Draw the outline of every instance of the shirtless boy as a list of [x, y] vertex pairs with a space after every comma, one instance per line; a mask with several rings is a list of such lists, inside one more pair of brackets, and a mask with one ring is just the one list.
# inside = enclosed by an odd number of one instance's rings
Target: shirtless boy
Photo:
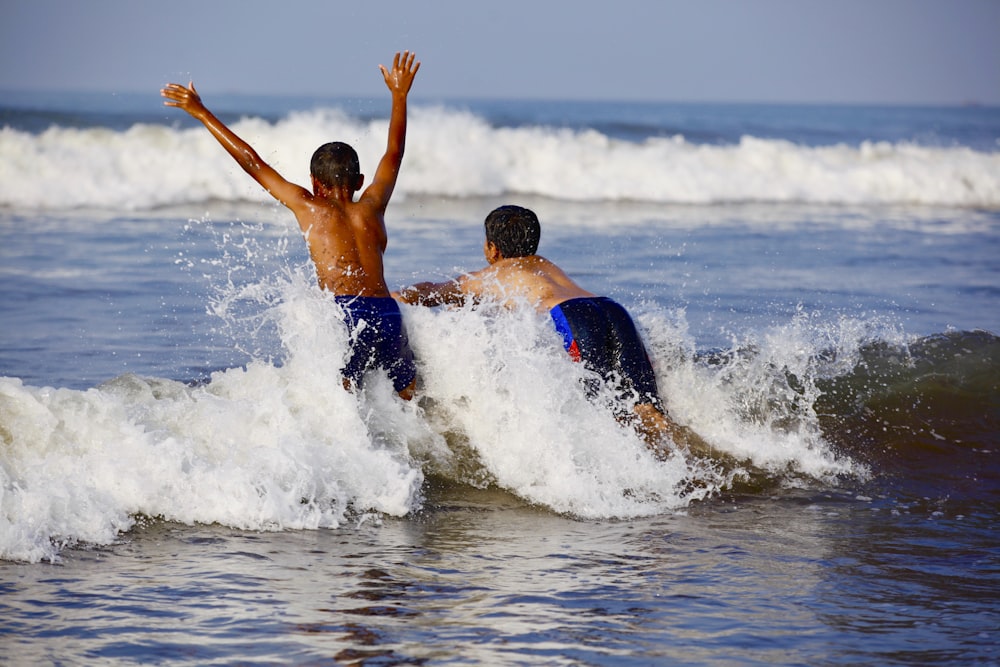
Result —
[[562, 335], [565, 348], [574, 361], [581, 361], [617, 388], [622, 396], [627, 398], [638, 421], [637, 429], [656, 453], [663, 454], [660, 436], [669, 435], [676, 444], [689, 446], [697, 442], [697, 436], [673, 423], [666, 414], [659, 398], [654, 373], [646, 351], [631, 318], [625, 309], [613, 300], [595, 295], [579, 286], [552, 262], [537, 254], [540, 235], [540, 224], [534, 211], [508, 204], [495, 209], [486, 217], [484, 253], [490, 266], [442, 283], [424, 282], [400, 290], [396, 297], [407, 303], [432, 306], [488, 299], [509, 306], [525, 299], [541, 313], [549, 313], [557, 330]]
[[354, 200], [364, 181], [356, 151], [346, 143], [332, 142], [319, 147], [312, 156], [310, 167], [312, 191], [290, 182], [260, 158], [255, 150], [206, 109], [193, 85], [168, 84], [161, 91], [166, 106], [179, 107], [201, 122], [246, 172], [294, 214], [304, 234], [321, 288], [330, 291], [344, 310], [354, 343], [350, 359], [342, 371], [345, 385], [360, 384], [366, 371], [375, 366], [387, 371], [401, 397], [408, 399], [413, 395], [416, 371], [397, 303], [391, 296], [384, 278], [383, 255], [388, 241], [384, 215], [394, 188], [404, 152], [407, 116], [407, 97], [420, 64], [412, 52], [395, 53], [392, 70], [379, 66], [393, 99], [386, 151], [379, 163], [372, 183]]

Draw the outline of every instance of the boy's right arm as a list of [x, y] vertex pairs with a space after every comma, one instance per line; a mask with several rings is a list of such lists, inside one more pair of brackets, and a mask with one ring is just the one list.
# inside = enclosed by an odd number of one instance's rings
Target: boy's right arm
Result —
[[402, 289], [393, 297], [410, 304], [428, 306], [477, 304], [486, 298], [496, 298], [497, 294], [486, 286], [496, 284], [496, 275], [494, 269], [488, 266], [477, 271], [462, 274], [451, 280], [437, 283], [424, 281]]
[[238, 136], [205, 107], [192, 82], [186, 87], [179, 84], [171, 83], [161, 90], [161, 96], [167, 99], [164, 105], [180, 108], [202, 123], [243, 169], [280, 202], [293, 209], [311, 199], [311, 194], [304, 188], [288, 181], [262, 159], [250, 145]]

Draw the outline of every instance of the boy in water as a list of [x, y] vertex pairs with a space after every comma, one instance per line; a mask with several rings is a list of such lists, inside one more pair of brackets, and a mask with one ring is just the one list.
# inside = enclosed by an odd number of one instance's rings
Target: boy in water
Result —
[[379, 66], [393, 99], [387, 146], [371, 184], [354, 200], [364, 181], [355, 149], [341, 141], [322, 145], [313, 153], [310, 166], [312, 191], [290, 182], [260, 158], [253, 148], [229, 129], [204, 106], [192, 82], [186, 87], [172, 82], [160, 91], [168, 106], [180, 108], [202, 123], [246, 172], [294, 214], [305, 236], [321, 288], [332, 293], [345, 312], [353, 343], [351, 357], [343, 370], [345, 388], [361, 382], [365, 371], [374, 366], [386, 369], [399, 395], [408, 400], [413, 395], [416, 372], [397, 303], [391, 296], [384, 278], [383, 255], [388, 241], [384, 215], [399, 174], [405, 143], [408, 93], [420, 65], [412, 52], [395, 53], [392, 70]]
[[703, 447], [704, 443], [688, 430], [673, 423], [667, 415], [659, 398], [654, 373], [646, 351], [630, 316], [624, 308], [613, 300], [588, 292], [574, 282], [556, 265], [536, 253], [540, 237], [540, 224], [535, 213], [523, 207], [509, 205], [496, 208], [486, 217], [484, 253], [490, 266], [443, 283], [423, 282], [400, 290], [395, 296], [406, 303], [432, 306], [490, 299], [509, 307], [526, 298], [539, 312], [549, 313], [558, 332], [562, 335], [565, 348], [574, 361], [581, 361], [619, 391], [620, 396], [631, 404], [634, 417], [638, 418], [637, 429], [656, 454], [663, 455], [661, 436], [668, 435], [678, 445]]

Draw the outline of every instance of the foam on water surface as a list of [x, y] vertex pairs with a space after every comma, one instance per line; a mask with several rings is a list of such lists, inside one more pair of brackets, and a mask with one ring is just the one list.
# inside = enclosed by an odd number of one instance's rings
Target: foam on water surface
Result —
[[[1000, 208], [1000, 154], [958, 145], [923, 145], [910, 140], [807, 145], [780, 138], [744, 136], [734, 143], [696, 143], [681, 135], [647, 137], [636, 142], [614, 137], [593, 128], [576, 129], [543, 125], [494, 126], [484, 117], [463, 109], [417, 106], [410, 113], [406, 164], [396, 189], [397, 198], [416, 195], [459, 197], [510, 195], [552, 197], [572, 201], [638, 201], [680, 204], [751, 202], [786, 202], [855, 205], [911, 204]], [[213, 200], [264, 201], [268, 196], [232, 164], [232, 160], [204, 129], [137, 123], [126, 129], [53, 127], [36, 134], [8, 127], [0, 129], [0, 206], [49, 209], [87, 207], [132, 210]], [[274, 122], [247, 116], [233, 123], [232, 129], [258, 149], [263, 158], [291, 181], [308, 186], [308, 159], [316, 147], [334, 138], [352, 143], [360, 153], [363, 173], [371, 174], [384, 148], [385, 120], [353, 117], [336, 107], [291, 112]]]

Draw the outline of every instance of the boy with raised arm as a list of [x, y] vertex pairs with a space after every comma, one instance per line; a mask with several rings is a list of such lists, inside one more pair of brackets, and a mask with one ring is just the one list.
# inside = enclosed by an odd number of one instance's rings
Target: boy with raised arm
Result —
[[319, 147], [312, 156], [310, 167], [312, 191], [290, 182], [260, 158], [255, 150], [206, 109], [193, 85], [168, 84], [161, 91], [166, 106], [179, 107], [201, 122], [246, 172], [294, 214], [304, 234], [321, 288], [330, 291], [343, 309], [351, 332], [352, 352], [343, 372], [345, 385], [360, 384], [366, 371], [375, 366], [387, 371], [401, 397], [412, 398], [416, 372], [397, 303], [391, 296], [384, 278], [383, 255], [388, 243], [384, 215], [394, 188], [404, 152], [407, 117], [407, 97], [420, 64], [412, 52], [395, 53], [392, 70], [379, 66], [393, 99], [386, 151], [379, 163], [371, 184], [354, 200], [364, 181], [356, 151], [346, 143], [332, 142]]
[[688, 429], [675, 425], [667, 415], [659, 398], [655, 377], [648, 355], [628, 312], [615, 301], [586, 291], [567, 276], [557, 265], [537, 254], [541, 226], [535, 213], [523, 207], [508, 205], [493, 210], [486, 218], [484, 252], [490, 266], [442, 283], [425, 282], [401, 289], [395, 296], [406, 303], [432, 306], [488, 299], [509, 307], [526, 300], [540, 312], [549, 314], [557, 331], [562, 335], [565, 349], [574, 361], [581, 361], [617, 389], [621, 398], [630, 404], [637, 429], [655, 453], [662, 456], [662, 436], [668, 435], [676, 444], [702, 450], [708, 446]]

